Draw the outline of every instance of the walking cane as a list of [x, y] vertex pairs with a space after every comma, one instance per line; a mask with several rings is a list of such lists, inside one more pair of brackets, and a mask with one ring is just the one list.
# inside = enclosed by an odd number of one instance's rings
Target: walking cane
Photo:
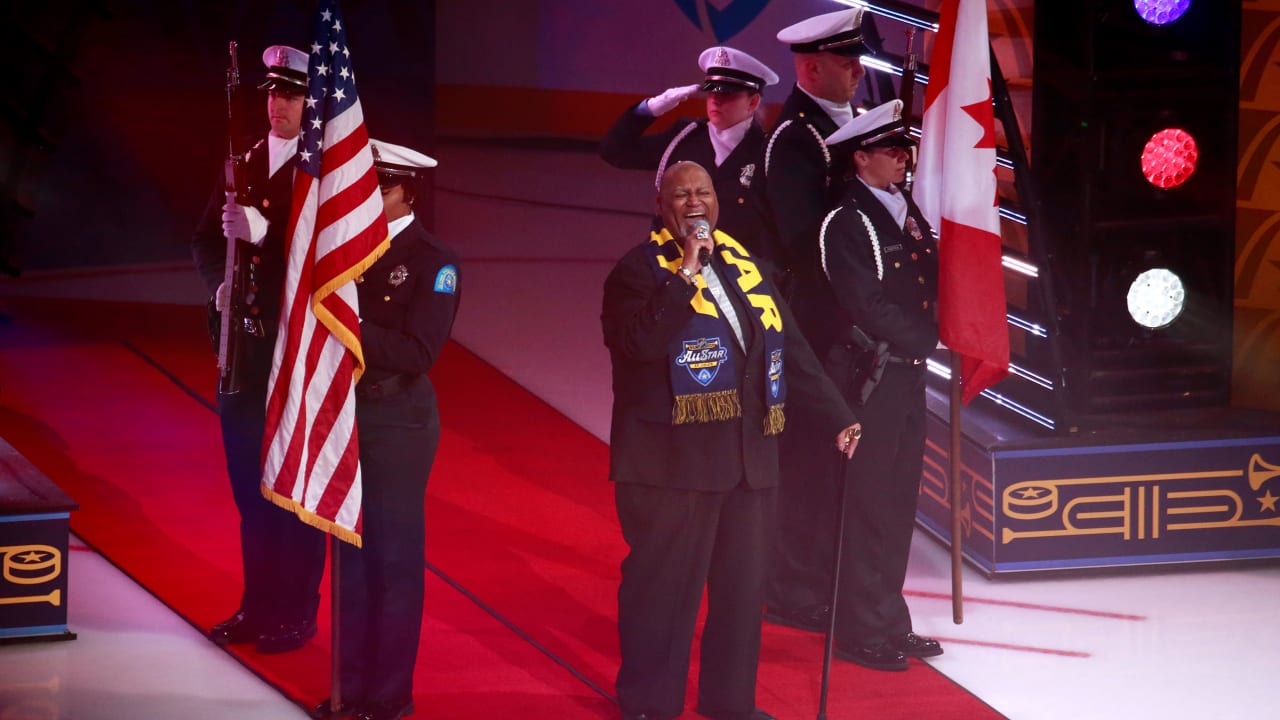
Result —
[[848, 469], [849, 460], [842, 455], [837, 460], [836, 475], [840, 480], [840, 486], [837, 530], [836, 534], [828, 626], [825, 638], [819, 709], [816, 720], [827, 720], [827, 703], [830, 671], [833, 655], [841, 560], [845, 522], [845, 505], [848, 483]]

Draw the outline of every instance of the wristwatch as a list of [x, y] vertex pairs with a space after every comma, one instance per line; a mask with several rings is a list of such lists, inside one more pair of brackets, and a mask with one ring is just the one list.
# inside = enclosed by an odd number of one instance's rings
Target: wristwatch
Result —
[[688, 268], [682, 265], [678, 268], [678, 272], [686, 278], [687, 278], [691, 285], [696, 285], [696, 278], [695, 274]]
[[853, 440], [860, 440], [862, 433], [862, 429], [860, 424], [855, 424], [850, 435]]

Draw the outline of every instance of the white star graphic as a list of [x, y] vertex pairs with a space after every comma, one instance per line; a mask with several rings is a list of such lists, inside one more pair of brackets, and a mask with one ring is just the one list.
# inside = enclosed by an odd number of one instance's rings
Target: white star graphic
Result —
[[351, 74], [347, 68], [343, 67], [341, 71], [338, 73], [344, 80], [349, 78]]
[[311, 121], [312, 128], [317, 129], [321, 128], [322, 124], [321, 119], [316, 118]]
[[324, 10], [321, 15], [323, 20], [328, 21], [332, 19], [332, 14], [329, 10]]
[[318, 54], [320, 51], [322, 46], [320, 44], [312, 42], [311, 49], [312, 54]]
[[328, 74], [328, 66], [322, 63], [317, 68], [317, 73], [322, 76]]
[[338, 88], [335, 92], [334, 96], [336, 100], [341, 101], [345, 98], [344, 90]]
[[304, 162], [309, 162], [311, 157], [310, 151], [302, 150], [299, 154]]
[[336, 42], [330, 42], [329, 47], [329, 52], [334, 53], [338, 52], [340, 48], [339, 47]]
[[344, 56], [349, 58], [349, 48], [345, 47], [342, 50]]
[[340, 21], [336, 21], [333, 26], [333, 30], [336, 32], [342, 30]]
[[306, 107], [310, 108], [314, 108], [318, 100], [312, 97], [306, 97], [305, 100]]

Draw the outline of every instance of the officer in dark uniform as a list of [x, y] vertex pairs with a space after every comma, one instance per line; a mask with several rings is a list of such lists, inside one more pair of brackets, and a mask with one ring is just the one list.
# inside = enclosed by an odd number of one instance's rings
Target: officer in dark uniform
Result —
[[[781, 30], [776, 37], [792, 49], [797, 82], [783, 107], [767, 145], [765, 191], [783, 251], [784, 272], [782, 282], [801, 330], [819, 358], [831, 344], [830, 322], [833, 299], [818, 262], [817, 239], [822, 220], [843, 195], [845, 158], [831, 152], [824, 139], [856, 115], [851, 104], [863, 73], [859, 57], [868, 52], [861, 35], [862, 8], [853, 8], [812, 17]], [[815, 631], [827, 628], [836, 515], [832, 495], [830, 466], [812, 438], [817, 434], [804, 407], [795, 407], [782, 446], [782, 480], [778, 501], [779, 529], [768, 596], [767, 621]]]
[[227, 300], [223, 286], [227, 237], [244, 239], [254, 268], [253, 306], [259, 334], [244, 341], [240, 392], [219, 395], [218, 402], [228, 473], [239, 515], [244, 584], [240, 607], [231, 618], [212, 627], [209, 635], [218, 645], [255, 642], [257, 651], [267, 653], [294, 650], [315, 635], [320, 582], [324, 567], [324, 534], [264, 498], [261, 491], [262, 452], [267, 389], [276, 337], [285, 267], [285, 235], [291, 201], [292, 178], [304, 96], [307, 88], [307, 54], [291, 47], [273, 46], [265, 50], [267, 106], [271, 132], [246, 153], [241, 205], [220, 183], [191, 242], [197, 268], [219, 311]]
[[[816, 300], [825, 305], [827, 297], [812, 297], [808, 291], [820, 286], [816, 247], [819, 226], [826, 213], [842, 199], [845, 181], [845, 159], [832, 155], [824, 139], [856, 115], [851, 103], [864, 72], [859, 58], [869, 52], [861, 37], [862, 8], [851, 8], [810, 18], [780, 30], [776, 39], [789, 45], [793, 55], [797, 81], [781, 110], [767, 143], [765, 161], [765, 192], [784, 255], [784, 266], [791, 276], [794, 308], [798, 314], [808, 309], [804, 300]], [[829, 339], [812, 332], [810, 319], [797, 316], [806, 337], [817, 353], [824, 350]]]
[[[352, 713], [357, 720], [395, 720], [413, 713], [413, 678], [424, 600], [424, 507], [426, 486], [441, 432], [435, 392], [427, 373], [439, 356], [451, 331], [460, 299], [459, 256], [435, 238], [418, 222], [412, 208], [417, 199], [416, 180], [437, 161], [406, 147], [370, 139], [391, 237], [390, 248], [357, 279], [361, 341], [366, 369], [356, 388], [362, 486], [362, 547], [340, 544], [341, 639], [339, 665], [343, 708], [337, 715]], [[313, 714], [318, 717], [333, 716], [326, 701]]]
[[[823, 365], [866, 424], [864, 446], [851, 461], [844, 512], [846, 518], [835, 633], [837, 657], [879, 670], [906, 670], [908, 657], [929, 657], [943, 653], [938, 641], [915, 635], [902, 592], [915, 519], [925, 445], [925, 358], [937, 347], [937, 248], [931, 231], [909, 193], [901, 188], [912, 141], [901, 116], [902, 102], [894, 99], [859, 116], [827, 139], [833, 151], [847, 155], [857, 178], [850, 182], [845, 202], [827, 216], [820, 242], [821, 258], [837, 301], [844, 336], [832, 346]], [[877, 384], [871, 369], [878, 356], [883, 372]]]
[[[656, 170], [655, 187], [668, 166], [683, 159], [697, 162], [709, 171], [722, 204], [720, 228], [741, 243], [758, 259], [772, 259], [777, 253], [760, 188], [763, 170], [760, 166], [766, 136], [755, 116], [763, 87], [778, 83], [776, 72], [746, 53], [726, 46], [708, 48], [699, 56], [699, 65], [706, 75], [702, 84], [671, 88], [626, 110], [610, 129], [600, 145], [600, 157], [617, 168]], [[699, 91], [706, 92], [706, 118], [679, 120], [663, 132], [646, 135], [645, 131], [664, 113]]]

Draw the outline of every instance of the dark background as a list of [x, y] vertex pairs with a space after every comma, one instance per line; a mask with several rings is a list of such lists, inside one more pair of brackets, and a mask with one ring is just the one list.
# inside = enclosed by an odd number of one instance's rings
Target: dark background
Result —
[[[225, 76], [229, 40], [238, 41], [244, 115], [251, 128], [265, 135], [265, 93], [255, 89], [263, 78], [262, 52], [272, 44], [288, 44], [305, 50], [311, 41], [316, 0], [199, 2], [192, 0], [158, 2], [54, 0], [2, 4], [0, 20], [14, 38], [0, 45], [0, 66], [10, 69], [9, 91], [0, 100], [0, 178], [5, 220], [0, 226], [0, 259], [9, 275], [24, 270], [128, 264], [189, 258], [188, 239], [219, 178], [227, 149]], [[348, 0], [341, 5], [369, 135], [433, 153], [434, 1], [402, 2]]]

